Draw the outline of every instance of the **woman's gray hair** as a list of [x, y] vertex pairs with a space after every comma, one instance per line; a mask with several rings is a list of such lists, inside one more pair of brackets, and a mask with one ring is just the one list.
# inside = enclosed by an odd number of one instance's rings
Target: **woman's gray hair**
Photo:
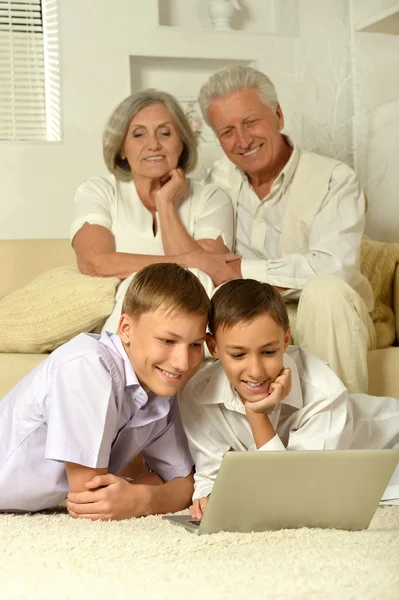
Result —
[[179, 158], [178, 164], [187, 174], [195, 169], [198, 157], [197, 139], [183, 110], [176, 99], [169, 93], [149, 88], [133, 94], [121, 102], [116, 108], [109, 119], [103, 134], [103, 154], [105, 163], [109, 171], [119, 180], [128, 181], [133, 177], [127, 160], [121, 158], [121, 151], [131, 120], [142, 109], [157, 103], [162, 103], [169, 111], [177, 126], [183, 146], [182, 152]]
[[236, 65], [231, 67], [226, 67], [214, 73], [200, 89], [199, 98], [199, 103], [204, 119], [208, 125], [212, 126], [209, 119], [208, 114], [209, 104], [216, 99], [224, 97], [238, 91], [250, 88], [254, 88], [258, 91], [261, 101], [272, 109], [276, 109], [278, 105], [278, 98], [276, 90], [273, 84], [267, 75], [249, 66]]

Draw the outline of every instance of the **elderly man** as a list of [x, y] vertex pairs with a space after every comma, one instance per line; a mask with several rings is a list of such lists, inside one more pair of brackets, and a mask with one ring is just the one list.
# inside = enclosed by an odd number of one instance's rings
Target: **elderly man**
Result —
[[211, 255], [201, 257], [201, 269], [208, 273], [215, 283], [237, 277], [252, 278], [272, 284], [286, 300], [290, 316], [293, 342], [310, 350], [328, 363], [343, 381], [350, 392], [368, 392], [367, 351], [375, 346], [377, 336], [368, 312], [373, 309], [373, 297], [370, 285], [359, 269], [359, 250], [365, 223], [365, 197], [353, 170], [339, 161], [299, 149], [290, 138], [282, 134], [284, 119], [274, 86], [266, 75], [250, 67], [234, 66], [215, 73], [201, 88], [199, 100], [205, 120], [215, 132], [226, 155], [211, 168], [207, 179], [224, 188], [230, 195], [236, 213], [236, 234], [234, 251], [243, 258], [241, 262], [223, 262], [223, 256]]

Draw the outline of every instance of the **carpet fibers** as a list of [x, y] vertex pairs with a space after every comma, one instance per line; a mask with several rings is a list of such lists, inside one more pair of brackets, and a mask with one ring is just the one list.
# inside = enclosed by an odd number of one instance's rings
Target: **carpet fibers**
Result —
[[399, 600], [399, 506], [378, 508], [368, 531], [358, 532], [301, 529], [251, 534], [237, 534], [223, 533], [210, 536], [196, 536], [157, 517], [151, 517], [119, 522], [94, 522], [72, 519], [62, 510], [51, 514], [23, 515], [0, 515], [0, 600], [72, 599], [77, 600], [95, 599], [192, 600], [259, 600]]

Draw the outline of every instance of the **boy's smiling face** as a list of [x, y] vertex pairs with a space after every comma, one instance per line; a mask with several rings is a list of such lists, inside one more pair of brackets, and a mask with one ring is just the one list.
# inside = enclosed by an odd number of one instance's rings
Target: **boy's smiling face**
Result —
[[276, 378], [283, 368], [283, 355], [288, 345], [290, 337], [290, 330], [285, 331], [270, 315], [265, 313], [258, 316], [247, 322], [238, 323], [229, 328], [219, 327], [214, 337], [209, 335], [207, 339], [208, 346], [213, 356], [220, 359], [223, 365], [226, 375], [244, 403], [248, 400], [254, 402], [260, 400], [268, 395], [270, 385]]
[[132, 319], [128, 314], [122, 314], [119, 324], [118, 331], [126, 352], [140, 383], [145, 391], [151, 391], [160, 396], [168, 397], [173, 395], [192, 375], [202, 359], [202, 352], [206, 329], [207, 319], [205, 315], [191, 314], [184, 312], [167, 312], [161, 308], [155, 311], [142, 314], [138, 319]]

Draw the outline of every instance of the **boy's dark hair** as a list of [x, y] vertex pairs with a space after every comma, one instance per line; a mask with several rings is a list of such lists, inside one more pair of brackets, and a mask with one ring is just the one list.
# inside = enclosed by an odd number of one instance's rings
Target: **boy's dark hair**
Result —
[[121, 311], [136, 319], [145, 313], [154, 311], [162, 307], [168, 312], [183, 311], [187, 313], [198, 314], [209, 317], [210, 301], [203, 286], [195, 275], [185, 268], [173, 263], [157, 263], [143, 268], [135, 275], [126, 292]]
[[247, 322], [258, 316], [265, 314], [269, 314], [275, 322], [281, 326], [286, 333], [289, 326], [288, 314], [284, 303], [280, 295], [271, 285], [251, 279], [236, 279], [228, 282], [224, 284], [216, 291], [211, 300], [211, 307], [208, 327], [211, 334], [214, 335], [220, 327], [229, 328], [238, 323]]

